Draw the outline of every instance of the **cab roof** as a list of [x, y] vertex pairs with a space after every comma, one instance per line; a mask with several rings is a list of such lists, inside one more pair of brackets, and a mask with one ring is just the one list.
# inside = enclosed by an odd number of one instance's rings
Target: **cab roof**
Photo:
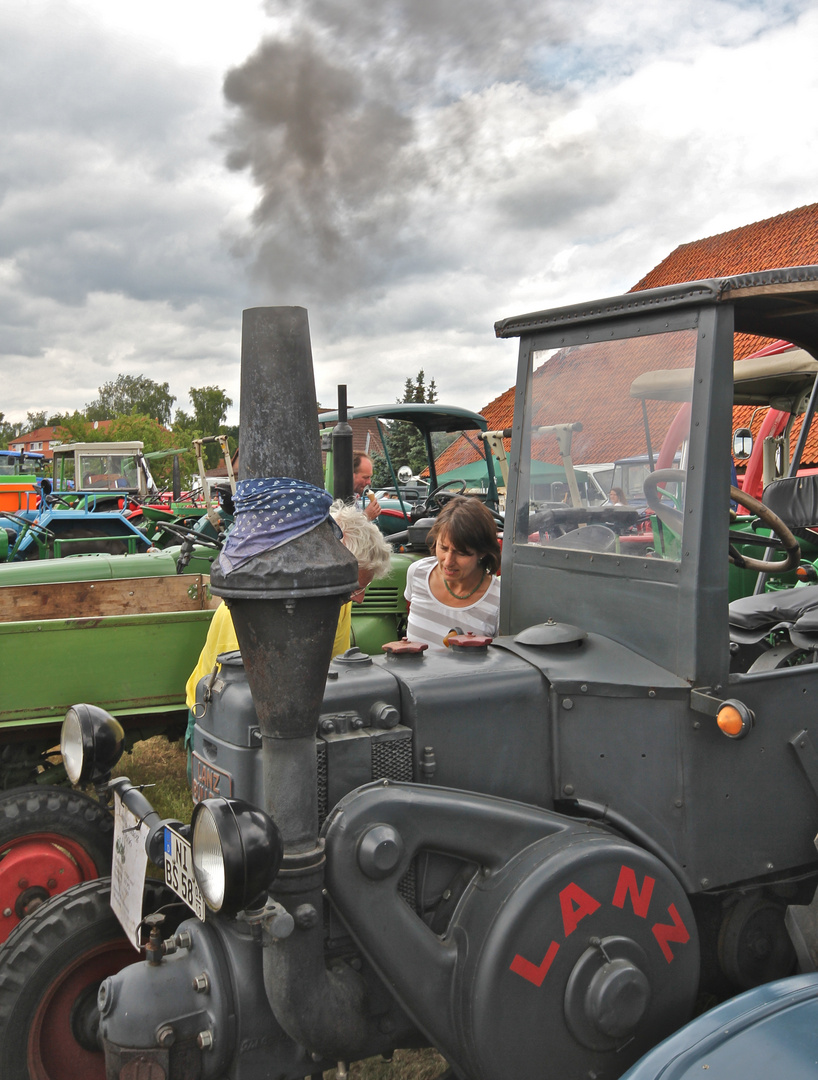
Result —
[[[387, 421], [398, 420], [411, 422], [424, 432], [449, 432], [465, 430], [487, 430], [487, 422], [483, 416], [464, 408], [440, 404], [408, 403], [392, 403], [372, 406], [349, 408], [347, 412], [347, 419], [376, 418]], [[338, 411], [322, 412], [319, 416], [319, 423], [322, 427], [338, 422]]]
[[790, 341], [813, 354], [818, 353], [818, 264], [796, 267], [788, 267], [726, 277], [690, 282], [631, 292], [615, 297], [510, 317], [494, 323], [496, 336], [500, 338], [518, 337], [588, 322], [627, 318], [644, 313], [730, 302], [734, 307], [736, 332]]

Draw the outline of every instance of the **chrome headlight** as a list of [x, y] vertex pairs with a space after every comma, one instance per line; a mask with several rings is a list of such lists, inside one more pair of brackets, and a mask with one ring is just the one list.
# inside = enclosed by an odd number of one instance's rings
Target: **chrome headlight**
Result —
[[61, 729], [60, 750], [68, 777], [73, 784], [98, 779], [108, 774], [121, 757], [125, 746], [124, 730], [118, 721], [104, 710], [96, 706], [85, 704], [78, 704], [68, 709]]
[[212, 910], [232, 914], [255, 905], [278, 874], [283, 852], [281, 836], [276, 825], [266, 813], [240, 800], [213, 798], [198, 803], [193, 810], [191, 826], [191, 842], [194, 873], [205, 901]]

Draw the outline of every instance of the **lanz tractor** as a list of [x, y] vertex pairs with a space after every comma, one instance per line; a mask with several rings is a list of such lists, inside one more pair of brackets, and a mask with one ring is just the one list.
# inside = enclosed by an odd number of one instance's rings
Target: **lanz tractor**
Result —
[[[722, 996], [790, 972], [796, 960], [784, 923], [787, 905], [808, 905], [818, 880], [818, 759], [812, 731], [818, 676], [808, 617], [813, 585], [742, 598], [742, 618], [769, 628], [752, 646], [731, 639], [727, 560], [778, 575], [798, 566], [798, 546], [781, 513], [759, 510], [767, 527], [750, 543], [730, 539], [730, 499], [756, 505], [730, 486], [734, 333], [782, 338], [818, 356], [818, 266], [678, 285], [504, 320], [496, 333], [521, 339], [502, 568], [501, 635], [493, 641], [456, 634], [448, 651], [397, 642], [376, 658], [354, 650], [329, 663], [338, 608], [356, 587], [356, 566], [327, 523], [226, 573], [214, 563], [211, 588], [230, 604], [241, 648], [209, 683], [195, 742], [212, 795], [197, 804], [190, 827], [159, 820], [145, 796], [122, 777], [107, 782], [121, 746], [116, 723], [98, 709], [77, 705], [63, 726], [63, 753], [71, 779], [108, 784], [118, 806], [113, 881], [91, 881], [50, 900], [18, 927], [0, 952], [0, 1075], [5, 1079], [291, 1080], [403, 1047], [435, 1045], [461, 1080], [616, 1079], [645, 1051], [687, 1021], [703, 993]], [[241, 477], [293, 477], [321, 484], [306, 312], [292, 308], [247, 310], [243, 329]], [[653, 467], [645, 508], [551, 500], [541, 477], [570, 429], [576, 460], [594, 463], [647, 453]], [[138, 959], [108, 905], [109, 894], [134, 939], [140, 916], [127, 920], [129, 885], [141, 884], [133, 851], [164, 864], [166, 883], [199, 914], [185, 918], [156, 884], [145, 894], [145, 959]], [[803, 519], [812, 480], [792, 476], [792, 502]]]

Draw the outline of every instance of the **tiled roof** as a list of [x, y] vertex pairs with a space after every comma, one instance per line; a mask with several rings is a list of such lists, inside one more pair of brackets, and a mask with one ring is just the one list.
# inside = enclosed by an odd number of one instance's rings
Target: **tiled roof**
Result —
[[818, 204], [811, 204], [758, 222], [679, 246], [635, 285], [633, 291], [679, 282], [724, 276], [785, 266], [804, 265], [818, 262]]
[[[679, 246], [634, 286], [633, 291], [693, 280], [705, 279], [790, 265], [818, 264], [818, 203], [816, 203], [710, 237]], [[491, 430], [505, 429], [512, 425], [515, 387], [511, 387], [481, 410]], [[574, 461], [607, 461], [622, 456], [619, 433], [610, 428], [609, 444], [585, 448], [590, 456], [575, 444]], [[593, 388], [577, 384], [577, 400], [587, 420], [592, 420], [596, 410], [608, 408], [608, 398], [597, 395]], [[749, 335], [735, 335], [735, 358], [741, 359], [757, 351], [766, 341]], [[818, 465], [818, 433], [813, 431], [808, 439], [803, 458], [804, 465]], [[747, 425], [754, 410], [746, 407], [734, 410], [734, 427]], [[537, 374], [535, 395], [545, 401], [545, 364]], [[559, 372], [551, 360], [548, 365], [548, 378], [558, 378]], [[752, 421], [755, 434], [764, 415], [758, 412]], [[794, 443], [800, 424], [797, 420], [790, 439]]]

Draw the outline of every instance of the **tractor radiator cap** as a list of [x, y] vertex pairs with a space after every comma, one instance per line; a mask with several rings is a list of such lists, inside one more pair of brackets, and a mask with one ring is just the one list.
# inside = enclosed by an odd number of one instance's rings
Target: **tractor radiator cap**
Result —
[[587, 638], [587, 632], [575, 626], [550, 619], [545, 622], [528, 627], [515, 636], [515, 643], [532, 646], [548, 646], [570, 644], [578, 644]]

